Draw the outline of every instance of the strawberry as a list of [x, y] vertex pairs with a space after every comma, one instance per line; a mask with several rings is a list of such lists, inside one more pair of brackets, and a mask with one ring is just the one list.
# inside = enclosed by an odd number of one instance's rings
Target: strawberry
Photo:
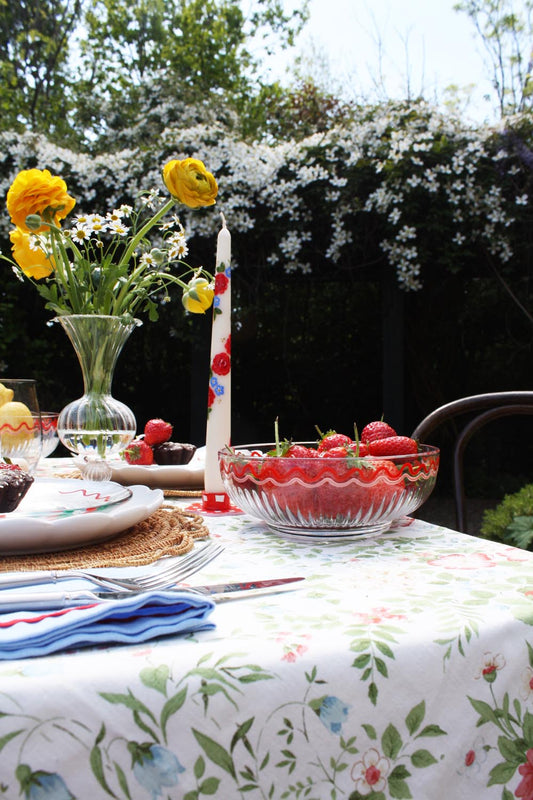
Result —
[[330, 431], [324, 435], [323, 435], [318, 445], [318, 452], [321, 453], [327, 450], [345, 445], [353, 446], [353, 442], [351, 438], [346, 435], [338, 433], [334, 431]]
[[414, 454], [418, 452], [418, 446], [416, 441], [408, 437], [395, 435], [369, 442], [368, 449], [370, 455], [382, 457], [389, 456], [409, 454]]
[[316, 458], [318, 454], [314, 448], [310, 448], [303, 445], [295, 444], [291, 444], [290, 446], [284, 454], [285, 457], [292, 458]]
[[154, 458], [152, 449], [146, 441], [142, 439], [134, 439], [123, 452], [123, 455], [128, 464], [141, 465], [150, 465], [154, 463]]
[[162, 419], [156, 418], [157, 419], [152, 419], [147, 422], [144, 429], [144, 440], [149, 446], [160, 444], [170, 440], [173, 430], [173, 426]]
[[361, 433], [361, 442], [368, 444], [368, 443], [388, 437], [397, 436], [396, 431], [389, 425], [382, 420], [378, 421], [375, 421], [368, 424], [364, 427]]

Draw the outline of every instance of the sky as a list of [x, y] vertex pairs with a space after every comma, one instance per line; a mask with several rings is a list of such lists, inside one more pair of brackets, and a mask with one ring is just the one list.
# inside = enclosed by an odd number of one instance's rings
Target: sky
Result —
[[[470, 100], [466, 112], [475, 122], [493, 118], [491, 105], [483, 96], [490, 90], [489, 73], [484, 63], [483, 44], [477, 36], [472, 22], [464, 12], [454, 11], [455, 0], [310, 0], [311, 18], [298, 42], [296, 51], [306, 56], [313, 55], [316, 64], [326, 59], [333, 84], [342, 84], [344, 92], [360, 97], [373, 92], [380, 83], [385, 86], [388, 98], [405, 97], [408, 80], [414, 97], [423, 91], [425, 97], [443, 102], [446, 96], [446, 87], [453, 85], [469, 90]], [[287, 63], [280, 58], [272, 68], [275, 78], [282, 75]]]

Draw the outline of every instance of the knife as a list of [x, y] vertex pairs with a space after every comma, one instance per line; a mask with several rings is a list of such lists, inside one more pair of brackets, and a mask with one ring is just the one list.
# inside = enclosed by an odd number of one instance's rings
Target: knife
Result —
[[[101, 602], [120, 600], [138, 594], [149, 593], [148, 591], [130, 592], [79, 591], [69, 592], [38, 592], [23, 594], [19, 591], [3, 590], [0, 594], [0, 613], [67, 608], [91, 605]], [[183, 587], [172, 590], [167, 589], [162, 591], [172, 591], [197, 594], [208, 596], [216, 602], [223, 602], [228, 600], [239, 599], [284, 591], [289, 588], [297, 588], [290, 585], [305, 579], [303, 577], [285, 578], [242, 582], [213, 584], [200, 586]]]

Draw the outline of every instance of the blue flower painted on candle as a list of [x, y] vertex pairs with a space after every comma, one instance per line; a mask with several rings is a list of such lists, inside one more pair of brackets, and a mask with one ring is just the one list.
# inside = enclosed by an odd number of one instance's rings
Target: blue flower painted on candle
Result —
[[225, 390], [223, 385], [219, 384], [218, 380], [215, 375], [210, 379], [210, 384], [214, 391], [217, 396], [219, 396], [223, 395]]
[[342, 725], [347, 719], [350, 707], [338, 698], [334, 696], [325, 696], [309, 703], [325, 727], [333, 733], [337, 734], [341, 734]]
[[132, 756], [133, 772], [137, 780], [151, 795], [152, 800], [156, 800], [163, 796], [163, 787], [169, 787], [178, 785], [178, 775], [186, 770], [175, 755], [168, 749], [156, 744], [146, 743], [140, 744], [133, 742], [128, 742], [128, 749]]
[[40, 770], [33, 772], [29, 766], [25, 764], [20, 764], [17, 768], [15, 773], [20, 785], [20, 794], [24, 793], [26, 800], [75, 800], [75, 796], [70, 792], [61, 776], [55, 773], [51, 773]]

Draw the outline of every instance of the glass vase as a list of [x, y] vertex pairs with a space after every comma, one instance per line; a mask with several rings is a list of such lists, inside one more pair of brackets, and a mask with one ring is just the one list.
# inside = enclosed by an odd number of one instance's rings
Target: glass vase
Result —
[[137, 319], [125, 320], [121, 317], [93, 314], [60, 316], [53, 320], [60, 323], [67, 334], [75, 350], [82, 370], [84, 389], [83, 396], [67, 405], [60, 413], [57, 428], [58, 437], [64, 446], [79, 457], [79, 465], [84, 477], [93, 480], [108, 480], [113, 473], [107, 460], [122, 450], [135, 438], [136, 422], [134, 414], [125, 404], [113, 398], [111, 394], [113, 375], [118, 356], [134, 328], [142, 323]]

